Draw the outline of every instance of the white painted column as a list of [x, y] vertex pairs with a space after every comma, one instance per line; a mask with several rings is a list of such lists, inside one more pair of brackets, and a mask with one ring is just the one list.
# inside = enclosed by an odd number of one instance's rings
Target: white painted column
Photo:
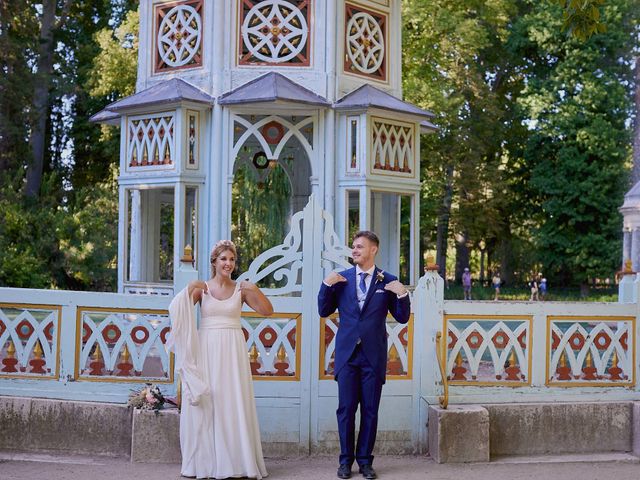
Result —
[[[324, 209], [328, 211], [335, 218], [336, 211], [335, 207], [336, 163], [337, 159], [336, 150], [336, 115], [334, 110], [327, 110], [325, 114], [325, 128], [324, 132], [325, 146], [324, 151], [325, 173], [324, 192], [325, 190], [324, 201]], [[318, 150], [318, 147], [314, 145], [314, 150]], [[343, 135], [344, 131], [339, 133]]]
[[[131, 213], [130, 219], [131, 223], [130, 236], [130, 251], [128, 252], [129, 274], [128, 281], [142, 281], [141, 263], [142, 255], [142, 206], [140, 190], [136, 189], [131, 189], [131, 201], [129, 206]], [[127, 215], [125, 211], [125, 219]]]
[[624, 264], [626, 260], [631, 258], [631, 241], [632, 243], [631, 235], [631, 231], [625, 229], [623, 232], [623, 240], [622, 263], [622, 268], [624, 268]]
[[640, 231], [636, 226], [631, 233], [631, 255], [630, 257], [632, 261], [632, 267], [633, 271], [638, 271], [639, 267], [640, 267], [639, 263], [640, 257], [639, 259], [640, 253]]
[[128, 205], [127, 192], [124, 186], [120, 185], [119, 188], [119, 200], [118, 204], [119, 208], [118, 235], [118, 270], [117, 274], [118, 278], [118, 293], [124, 293], [124, 282], [126, 281], [127, 259], [129, 252], [126, 252], [126, 239], [128, 234], [127, 229], [127, 213]]
[[[427, 421], [429, 405], [438, 405], [438, 397], [443, 394], [442, 380], [439, 369], [438, 358], [438, 352], [436, 348], [436, 334], [443, 330], [444, 294], [444, 281], [436, 271], [429, 271], [419, 279], [412, 299], [414, 315], [414, 368], [419, 369], [413, 372], [414, 377], [420, 381], [414, 381], [414, 397], [418, 407], [414, 409], [414, 443], [417, 442], [421, 448], [427, 444]], [[443, 332], [442, 342], [447, 343], [447, 334]]]

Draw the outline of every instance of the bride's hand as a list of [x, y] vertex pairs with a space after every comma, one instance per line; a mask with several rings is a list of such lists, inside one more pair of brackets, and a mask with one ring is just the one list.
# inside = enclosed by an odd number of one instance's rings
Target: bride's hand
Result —
[[195, 280], [191, 282], [190, 282], [188, 286], [190, 290], [200, 289], [204, 291], [206, 293], [208, 293], [208, 286], [206, 282], [201, 280]]
[[258, 288], [255, 284], [248, 281], [241, 281], [239, 287], [240, 290], [245, 293], [255, 291], [259, 290], [258, 289]]

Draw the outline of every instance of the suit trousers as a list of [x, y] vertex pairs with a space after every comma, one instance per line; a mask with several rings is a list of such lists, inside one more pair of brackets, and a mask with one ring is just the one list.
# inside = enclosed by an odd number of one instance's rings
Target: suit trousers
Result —
[[[338, 384], [338, 400], [337, 419], [341, 451], [339, 460], [340, 464], [352, 465], [354, 458], [360, 466], [373, 463], [373, 457], [372, 453], [376, 438], [379, 407], [383, 382], [378, 376], [363, 352], [360, 343], [355, 348], [347, 363], [341, 368], [336, 379]], [[354, 455], [355, 425], [355, 416], [359, 405], [360, 407], [360, 427]]]

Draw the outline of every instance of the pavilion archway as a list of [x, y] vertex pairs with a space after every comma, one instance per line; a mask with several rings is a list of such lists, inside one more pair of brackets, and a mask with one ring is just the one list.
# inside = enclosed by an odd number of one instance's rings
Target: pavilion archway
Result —
[[[260, 115], [246, 114], [233, 116], [234, 139], [233, 150], [233, 183], [231, 189], [231, 237], [239, 249], [239, 271], [244, 271], [252, 259], [271, 247], [279, 244], [289, 230], [292, 215], [304, 208], [312, 192], [311, 178], [313, 174], [311, 160], [314, 156], [313, 139], [315, 123], [313, 116], [284, 115]], [[265, 284], [274, 281], [270, 278]]]

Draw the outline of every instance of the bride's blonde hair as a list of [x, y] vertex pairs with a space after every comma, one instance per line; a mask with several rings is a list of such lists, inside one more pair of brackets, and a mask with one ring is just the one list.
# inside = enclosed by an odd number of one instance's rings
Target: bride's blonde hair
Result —
[[219, 240], [213, 247], [210, 255], [211, 273], [211, 277], [214, 277], [216, 273], [215, 268], [215, 263], [217, 259], [223, 252], [227, 251], [231, 251], [236, 259], [237, 261], [237, 253], [235, 244], [229, 240]]

